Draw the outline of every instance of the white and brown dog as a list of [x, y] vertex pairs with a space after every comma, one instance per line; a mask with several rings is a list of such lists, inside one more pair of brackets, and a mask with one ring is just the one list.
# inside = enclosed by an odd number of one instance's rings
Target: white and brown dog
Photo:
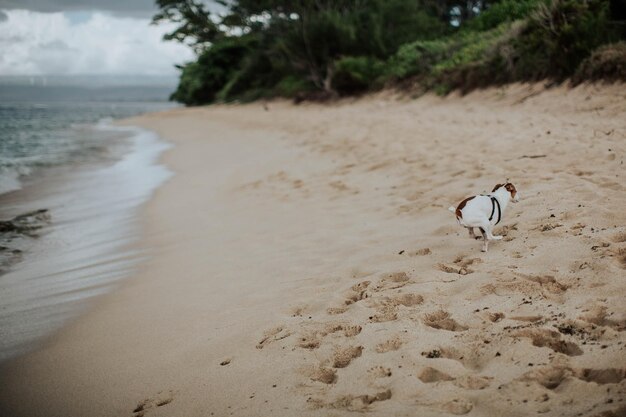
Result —
[[463, 200], [456, 209], [452, 206], [448, 209], [455, 214], [459, 224], [469, 229], [470, 238], [478, 239], [472, 230], [476, 227], [480, 229], [484, 241], [482, 251], [487, 253], [489, 240], [501, 240], [503, 236], [494, 236], [491, 231], [500, 221], [509, 201], [518, 202], [520, 196], [515, 187], [512, 183], [508, 182], [504, 184], [497, 184], [489, 195], [479, 195], [470, 197]]

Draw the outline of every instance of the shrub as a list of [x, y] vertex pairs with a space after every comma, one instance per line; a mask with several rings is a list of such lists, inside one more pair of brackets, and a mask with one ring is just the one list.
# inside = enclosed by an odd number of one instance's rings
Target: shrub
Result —
[[314, 87], [311, 82], [305, 80], [299, 77], [293, 75], [289, 75], [280, 80], [280, 82], [275, 86], [274, 91], [275, 95], [283, 97], [292, 98], [296, 97], [300, 94], [305, 93], [311, 91]]
[[527, 18], [532, 12], [536, 10], [537, 6], [546, 0], [504, 0], [500, 2], [493, 4], [473, 19], [467, 22], [464, 29], [475, 31], [486, 31], [500, 26], [501, 24]]
[[335, 62], [335, 71], [332, 80], [332, 86], [339, 94], [351, 94], [366, 90], [369, 88], [374, 88], [381, 85], [381, 77], [384, 72], [385, 66], [384, 62], [375, 58], [366, 56], [358, 57], [344, 57]]
[[190, 105], [204, 104], [214, 102], [218, 97], [219, 93], [239, 69], [243, 60], [251, 51], [254, 40], [246, 37], [233, 37], [220, 41], [207, 50], [200, 54], [197, 61], [181, 66], [181, 77], [177, 89], [172, 95], [171, 99]]
[[389, 78], [401, 79], [413, 76], [424, 76], [431, 72], [432, 67], [452, 54], [454, 50], [458, 49], [459, 45], [454, 38], [446, 38], [446, 39], [427, 41], [418, 41], [403, 45], [393, 57], [388, 61], [387, 74]]
[[[388, 76], [394, 79], [402, 79], [410, 76], [417, 77], [423, 85], [429, 88], [436, 87], [438, 92], [446, 92], [453, 88], [464, 88], [469, 85], [482, 86], [493, 80], [494, 74], [489, 74], [486, 67], [492, 67], [493, 71], [498, 70], [497, 78], [502, 79], [502, 71], [511, 51], [505, 46], [518, 35], [524, 23], [517, 22], [512, 24], [506, 23], [488, 31], [480, 32], [467, 31], [458, 33], [443, 40], [431, 41], [419, 41], [403, 46], [389, 62], [387, 72]], [[468, 83], [464, 80], [465, 75], [470, 76], [471, 73], [472, 81]], [[485, 79], [479, 79], [479, 74], [483, 75]]]
[[603, 46], [594, 51], [591, 55], [581, 63], [572, 80], [575, 85], [588, 80], [622, 81], [626, 83], [626, 42], [622, 41], [617, 43]]
[[[452, 12], [462, 6], [455, 2], [380, 0], [305, 1], [301, 2], [234, 0], [230, 16], [218, 28], [219, 33], [199, 45], [205, 48], [196, 61], [183, 66], [180, 83], [172, 98], [187, 104], [252, 100], [263, 97], [278, 96], [320, 100], [377, 89], [389, 82], [415, 85], [444, 94], [454, 89], [463, 91], [510, 82], [548, 79], [561, 81], [573, 76], [575, 82], [591, 79], [624, 79], [624, 55], [626, 32], [624, 0], [502, 0], [467, 2], [464, 15], [457, 21], [462, 26], [453, 28]], [[179, 30], [185, 35], [189, 27], [183, 25]]]
[[589, 0], [585, 1], [571, 0], [553, 0], [546, 4], [540, 3], [537, 9], [530, 18], [526, 29], [514, 44], [518, 57], [513, 78], [517, 80], [531, 80], [547, 78], [552, 78], [560, 81], [572, 75], [581, 62], [595, 49], [601, 45], [616, 40], [617, 33], [609, 21], [608, 11], [609, 2], [605, 0]]

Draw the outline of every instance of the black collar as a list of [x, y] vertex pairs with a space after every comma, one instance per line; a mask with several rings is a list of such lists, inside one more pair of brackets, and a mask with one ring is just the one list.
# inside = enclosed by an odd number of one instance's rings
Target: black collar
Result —
[[501, 218], [501, 209], [500, 204], [496, 197], [491, 196], [492, 206], [492, 211], [488, 221], [490, 221], [493, 219], [496, 207], [497, 206], [498, 211], [498, 215], [497, 220], [495, 224], [496, 225], [500, 222]]

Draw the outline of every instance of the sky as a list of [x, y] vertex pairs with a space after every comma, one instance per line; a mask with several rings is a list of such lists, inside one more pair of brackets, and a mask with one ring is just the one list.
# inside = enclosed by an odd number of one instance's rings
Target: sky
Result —
[[177, 71], [174, 65], [190, 61], [193, 57], [192, 49], [175, 42], [163, 42], [162, 36], [174, 27], [168, 24], [150, 25], [151, 17], [156, 11], [153, 0], [0, 0], [0, 76], [13, 75], [73, 75], [82, 74], [105, 75], [175, 75]]

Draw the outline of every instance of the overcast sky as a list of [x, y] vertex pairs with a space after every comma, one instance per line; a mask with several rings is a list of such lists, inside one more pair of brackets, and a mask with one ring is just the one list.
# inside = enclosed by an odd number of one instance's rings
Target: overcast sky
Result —
[[191, 49], [177, 43], [162, 41], [162, 35], [173, 28], [168, 25], [150, 26], [150, 19], [156, 10], [153, 0], [0, 0], [0, 75], [54, 75], [95, 74], [105, 75], [128, 74], [167, 75], [177, 73], [174, 64], [180, 64], [193, 59]]
[[136, 16], [147, 18], [151, 16], [155, 10], [155, 4], [154, 0], [0, 0], [0, 9], [22, 9], [43, 12], [87, 11], [99, 10], [127, 16]]

